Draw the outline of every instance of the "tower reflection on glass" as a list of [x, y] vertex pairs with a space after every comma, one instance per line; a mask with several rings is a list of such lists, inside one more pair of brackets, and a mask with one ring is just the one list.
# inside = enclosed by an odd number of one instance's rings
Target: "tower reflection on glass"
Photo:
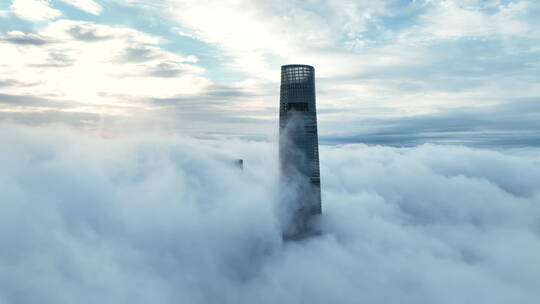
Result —
[[279, 129], [280, 130], [279, 143], [280, 182], [283, 189], [288, 189], [287, 194], [282, 198], [285, 200], [288, 218], [283, 228], [283, 239], [300, 239], [316, 233], [313, 227], [313, 219], [315, 215], [321, 214], [321, 199], [317, 125], [315, 95], [315, 72], [313, 66], [293, 64], [281, 66]]

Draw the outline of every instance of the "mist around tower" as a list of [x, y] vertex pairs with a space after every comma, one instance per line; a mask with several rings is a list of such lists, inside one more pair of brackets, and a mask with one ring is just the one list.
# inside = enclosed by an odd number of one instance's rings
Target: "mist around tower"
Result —
[[306, 143], [305, 118], [301, 112], [292, 113], [292, 114], [286, 125], [280, 132], [279, 145], [279, 157], [280, 157], [278, 182], [281, 189], [277, 211], [280, 219], [283, 239], [287, 241], [294, 241], [316, 236], [320, 234], [320, 229], [318, 226], [319, 217], [321, 216], [320, 207], [320, 189], [314, 185], [310, 176], [311, 172], [311, 160], [307, 157], [303, 147]]
[[[0, 299], [5, 302], [31, 303], [41, 299], [57, 303], [89, 303], [114, 301], [175, 303], [179, 300], [189, 303], [274, 303], [279, 302], [356, 303], [360, 300], [378, 303], [452, 303], [473, 297], [496, 303], [513, 300], [523, 304], [537, 295], [538, 203], [539, 160], [535, 149], [496, 151], [455, 146], [426, 145], [410, 148], [357, 145], [321, 146], [321, 169], [324, 212], [316, 221], [322, 235], [292, 242], [282, 240], [283, 223], [289, 220], [280, 212], [283, 189], [278, 183], [279, 167], [276, 142], [233, 140], [203, 140], [161, 133], [140, 133], [131, 137], [107, 138], [63, 126], [37, 128], [4, 124], [0, 131], [0, 181], [1, 223], [0, 280]], [[244, 159], [243, 171], [225, 158], [217, 157], [224, 151]], [[298, 190], [292, 187], [285, 194], [296, 194]], [[107, 292], [96, 293], [96, 288]]]

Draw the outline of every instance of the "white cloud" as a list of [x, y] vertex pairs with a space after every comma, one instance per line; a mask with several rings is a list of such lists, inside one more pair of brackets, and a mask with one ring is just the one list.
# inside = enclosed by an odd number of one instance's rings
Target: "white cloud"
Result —
[[46, 0], [13, 0], [11, 7], [12, 11], [20, 18], [32, 21], [45, 21], [50, 19], [54, 19], [62, 15], [61, 11], [50, 7], [49, 5], [50, 1]]
[[[0, 301], [10, 303], [52, 302], [57, 303], [157, 302], [162, 303], [360, 303], [528, 303], [539, 296], [540, 266], [537, 253], [540, 249], [540, 174], [538, 150], [505, 153], [452, 146], [424, 146], [406, 149], [357, 145], [321, 148], [321, 160], [324, 213], [321, 219], [322, 236], [299, 243], [281, 243], [275, 214], [276, 160], [274, 144], [238, 141], [200, 141], [157, 133], [125, 138], [107, 139], [58, 127], [26, 128], [4, 124], [0, 130], [0, 241], [3, 245], [0, 255]], [[238, 171], [230, 162], [235, 156], [245, 159], [244, 172]], [[233, 157], [218, 156], [228, 151]]]
[[[88, 22], [65, 20], [59, 20], [50, 23], [36, 34], [27, 34], [20, 32], [12, 32], [0, 44], [0, 49], [4, 55], [1, 60], [0, 72], [22, 82], [40, 83], [33, 87], [15, 86], [3, 88], [1, 93], [73, 101], [80, 104], [92, 105], [107, 104], [124, 105], [127, 116], [131, 107], [130, 102], [147, 98], [164, 98], [181, 94], [186, 95], [195, 94], [211, 83], [200, 75], [204, 70], [195, 64], [197, 58], [192, 55], [186, 56], [166, 51], [159, 46], [163, 39], [128, 28], [101, 25]], [[22, 42], [28, 42], [23, 47]]]
[[[203, 107], [184, 124], [195, 125], [219, 112], [235, 113], [231, 116], [252, 119], [265, 118], [267, 124], [276, 114], [279, 74], [279, 65], [289, 63], [307, 63], [316, 67], [319, 110], [332, 110], [334, 114], [320, 111], [320, 120], [337, 122], [346, 119], [401, 117], [444, 111], [449, 108], [485, 106], [520, 98], [539, 96], [540, 88], [536, 83], [538, 48], [534, 41], [537, 25], [535, 11], [539, 6], [532, 1], [415, 1], [408, 3], [401, 1], [360, 2], [356, 1], [191, 1], [165, 0], [159, 1], [123, 0], [144, 11], [142, 23], [159, 20], [181, 35], [212, 44], [206, 50], [200, 42], [185, 43], [186, 50], [195, 45], [202, 59], [198, 62], [197, 54], [178, 55], [165, 50], [167, 41], [123, 26], [109, 26], [92, 23], [62, 20], [37, 29], [36, 33], [18, 30], [24, 37], [11, 37], [9, 33], [2, 34], [4, 40], [11, 39], [12, 45], [0, 43], [4, 55], [0, 72], [10, 78], [1, 89], [1, 93], [37, 96], [50, 99], [71, 100], [88, 104], [118, 104], [124, 106], [124, 114], [142, 113], [174, 103], [166, 99], [159, 105], [133, 104], [142, 100], [175, 98], [179, 100], [199, 99], [197, 106], [217, 101], [210, 88], [214, 86], [234, 88], [252, 95], [241, 100], [220, 96], [221, 105]], [[13, 85], [41, 83], [34, 88]], [[239, 129], [251, 129], [236, 120]], [[184, 44], [175, 43], [168, 46], [183, 48]], [[183, 108], [174, 114], [190, 112]]]
[[329, 27], [321, 16], [311, 11], [284, 1], [269, 2], [251, 1], [237, 1], [233, 3], [220, 1], [203, 2], [195, 1], [163, 1], [168, 10], [162, 12], [182, 26], [178, 31], [183, 35], [187, 35], [220, 46], [223, 50], [225, 56], [230, 56], [233, 61], [228, 64], [235, 69], [253, 76], [265, 79], [275, 78], [276, 68], [270, 64], [273, 55], [278, 60], [293, 57], [301, 57], [306, 49], [326, 47], [333, 42], [332, 33]]
[[[416, 1], [412, 3], [381, 1], [366, 3], [351, 1], [228, 1], [187, 1], [165, 0], [149, 5], [143, 1], [125, 0], [130, 4], [145, 8], [177, 25], [175, 29], [179, 34], [217, 46], [222, 52], [222, 64], [234, 72], [240, 72], [248, 78], [264, 82], [277, 88], [280, 64], [305, 63], [315, 66], [319, 78], [325, 85], [318, 85], [319, 92], [329, 90], [342, 96], [328, 95], [318, 99], [322, 108], [338, 107], [351, 109], [347, 114], [362, 118], [366, 113], [366, 104], [375, 105], [379, 110], [386, 108], [387, 115], [398, 115], [402, 116], [440, 111], [443, 107], [476, 106], [504, 98], [534, 96], [538, 91], [531, 76], [531, 71], [524, 67], [535, 60], [521, 60], [528, 56], [537, 57], [531, 42], [513, 44], [513, 39], [536, 36], [534, 9], [538, 6], [530, 1], [518, 1], [504, 4], [498, 1]], [[465, 37], [475, 38], [468, 41], [459, 41]], [[501, 42], [490, 44], [481, 39]]]
[[[356, 45], [362, 45], [361, 34], [368, 30], [368, 23], [376, 21], [382, 15], [388, 14], [388, 1], [379, 1], [375, 3], [365, 4], [348, 1], [310, 1], [305, 3], [296, 1], [235, 1], [231, 2], [215, 1], [190, 1], [162, 0], [160, 5], [146, 7], [150, 9], [157, 10], [159, 14], [178, 24], [177, 32], [181, 35], [204, 41], [221, 48], [226, 59], [225, 64], [233, 70], [245, 73], [251, 77], [272, 81], [276, 79], [275, 75], [279, 73], [279, 65], [287, 63], [304, 63], [314, 65], [328, 77], [339, 77], [348, 76], [364, 69], [366, 64], [374, 65], [362, 56], [346, 52], [351, 41], [356, 41]], [[125, 0], [125, 2], [138, 6], [145, 6], [144, 1]]]
[[60, 0], [64, 2], [80, 9], [94, 15], [98, 15], [102, 12], [103, 8], [100, 4], [92, 0]]
[[539, 8], [538, 4], [530, 1], [524, 1], [510, 2], [505, 4], [479, 1], [470, 1], [444, 0], [432, 9], [426, 12], [420, 19], [424, 25], [417, 33], [411, 33], [412, 37], [417, 34], [434, 36], [438, 38], [484, 37], [495, 36], [500, 35], [530, 37], [538, 37], [535, 30], [538, 24], [535, 16], [530, 13]]
[[33, 45], [42, 45], [47, 43], [47, 40], [43, 37], [42, 36], [30, 33], [26, 33], [19, 31], [10, 31], [5, 34], [0, 36], [0, 39], [9, 42], [21, 45], [26, 45], [24, 44]]

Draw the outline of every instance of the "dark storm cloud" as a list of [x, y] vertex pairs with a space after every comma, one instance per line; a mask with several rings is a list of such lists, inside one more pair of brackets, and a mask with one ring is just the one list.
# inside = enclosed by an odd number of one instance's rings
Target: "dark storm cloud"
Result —
[[341, 142], [345, 143], [358, 142], [374, 144], [383, 144], [401, 146], [412, 146], [428, 142], [449, 143], [458, 143], [474, 145], [505, 146], [540, 146], [540, 98], [535, 98], [514, 100], [493, 106], [473, 108], [463, 108], [445, 111], [440, 113], [402, 118], [378, 119], [367, 119], [363, 121], [348, 121], [353, 128], [364, 129], [363, 133], [355, 133], [351, 130], [351, 135], [335, 136], [324, 136], [323, 141], [336, 143]]
[[[537, 253], [540, 249], [540, 174], [538, 150], [524, 150], [514, 154], [452, 146], [427, 145], [413, 148], [370, 147], [363, 145], [322, 147], [320, 152], [323, 199], [323, 216], [320, 220], [321, 236], [296, 243], [282, 243], [275, 213], [277, 164], [274, 144], [236, 140], [202, 141], [156, 133], [123, 138], [106, 139], [56, 126], [33, 128], [3, 124], [0, 130], [0, 205], [2, 209], [0, 216], [0, 302], [13, 303], [172, 303], [431, 303], [450, 304], [455, 303], [526, 304], [539, 297], [540, 267]], [[241, 157], [245, 162], [244, 171], [239, 171], [224, 153]]]

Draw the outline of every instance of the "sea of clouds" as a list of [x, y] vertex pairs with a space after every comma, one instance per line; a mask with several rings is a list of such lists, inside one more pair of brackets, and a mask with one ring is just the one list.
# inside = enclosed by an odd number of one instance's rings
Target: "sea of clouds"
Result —
[[[275, 143], [235, 140], [201, 140], [157, 132], [111, 138], [58, 126], [25, 127], [5, 124], [0, 129], [0, 303], [259, 303], [536, 303], [540, 296], [540, 149], [528, 149], [497, 151], [456, 146], [424, 145], [412, 148], [399, 148], [361, 145], [321, 146], [321, 176], [324, 214], [318, 222], [323, 235], [298, 242], [282, 242], [276, 208], [280, 190], [277, 186], [277, 148]], [[244, 171], [235, 166], [235, 158], [244, 158]]]

